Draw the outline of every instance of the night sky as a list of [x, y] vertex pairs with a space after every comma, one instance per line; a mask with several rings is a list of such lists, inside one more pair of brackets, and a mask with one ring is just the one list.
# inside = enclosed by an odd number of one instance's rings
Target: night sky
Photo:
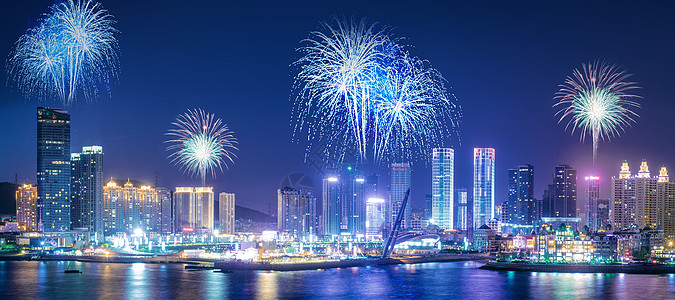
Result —
[[[675, 102], [671, 96], [675, 90], [675, 20], [672, 16], [673, 8], [661, 3], [606, 1], [589, 3], [569, 1], [525, 3], [468, 1], [440, 4], [421, 1], [313, 1], [305, 3], [278, 1], [272, 3], [237, 1], [102, 1], [103, 6], [116, 18], [121, 56], [121, 76], [110, 95], [65, 108], [72, 114], [72, 151], [80, 151], [82, 146], [102, 145], [105, 153], [104, 177], [131, 178], [154, 183], [156, 171], [162, 186], [200, 185], [200, 179], [188, 177], [166, 159], [164, 134], [175, 117], [189, 108], [202, 108], [222, 118], [235, 133], [241, 145], [234, 167], [206, 181], [218, 191], [236, 192], [237, 204], [268, 212], [268, 202], [275, 211], [276, 190], [285, 175], [295, 172], [317, 173], [303, 164], [304, 145], [292, 142], [290, 94], [295, 70], [291, 65], [301, 55], [294, 50], [321, 22], [335, 16], [360, 19], [364, 17], [395, 27], [394, 35], [405, 37], [412, 54], [427, 60], [444, 75], [463, 108], [461, 144], [455, 144], [455, 187], [472, 187], [472, 147], [495, 147], [497, 160], [496, 203], [506, 199], [506, 169], [526, 162], [535, 165], [535, 198], [540, 198], [557, 163], [567, 163], [579, 169], [579, 191], [583, 191], [583, 177], [593, 172], [590, 138], [583, 143], [556, 124], [553, 96], [565, 77], [584, 62], [601, 59], [624, 66], [641, 86], [641, 118], [619, 138], [600, 144], [596, 172], [602, 179], [601, 196], [609, 197], [609, 177], [618, 174], [620, 162], [628, 158], [635, 173], [642, 157], [648, 160], [654, 175], [663, 164], [675, 173], [675, 141], [673, 137]], [[0, 181], [35, 181], [36, 164], [36, 106], [60, 107], [59, 102], [41, 102], [23, 97], [8, 80], [4, 66], [0, 78]], [[17, 39], [43, 14], [54, 1], [6, 1], [0, 5], [0, 57], [7, 58]], [[431, 192], [431, 169], [422, 162], [415, 162], [413, 169], [413, 203], [421, 208], [424, 195]]]

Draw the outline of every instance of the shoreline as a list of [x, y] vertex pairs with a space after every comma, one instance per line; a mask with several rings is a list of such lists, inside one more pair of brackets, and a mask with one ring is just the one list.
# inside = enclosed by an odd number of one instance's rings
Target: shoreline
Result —
[[555, 264], [533, 263], [523, 262], [525, 263], [514, 263], [489, 261], [479, 269], [495, 271], [539, 272], [562, 273], [614, 273], [637, 274], [664, 274], [675, 273], [675, 265], [670, 265], [643, 263], [619, 264], [594, 265], [586, 264]]
[[473, 261], [487, 260], [489, 257], [481, 255], [451, 255], [442, 255], [411, 257], [399, 257], [383, 259], [360, 259], [338, 260], [327, 261], [290, 263], [251, 262], [218, 261], [214, 263], [214, 267], [223, 271], [241, 271], [245, 270], [254, 271], [291, 271], [320, 270], [336, 268], [364, 267], [375, 266], [381, 266], [407, 264], [414, 264], [438, 262]]
[[[470, 261], [482, 261], [490, 259], [490, 257], [479, 255], [465, 255], [450, 254], [443, 255], [408, 257], [399, 257], [383, 259], [356, 259], [321, 261], [310, 261], [299, 263], [250, 262], [236, 261], [227, 261], [211, 259], [168, 257], [144, 257], [112, 256], [108, 257], [96, 256], [43, 256], [36, 258], [30, 255], [0, 256], [0, 261], [75, 261], [89, 263], [137, 263], [160, 264], [185, 264], [194, 266], [204, 266], [204, 269], [214, 269], [224, 271], [287, 271], [318, 270], [336, 268], [363, 267], [405, 264], [415, 264], [437, 262]], [[194, 270], [203, 269], [198, 267]]]

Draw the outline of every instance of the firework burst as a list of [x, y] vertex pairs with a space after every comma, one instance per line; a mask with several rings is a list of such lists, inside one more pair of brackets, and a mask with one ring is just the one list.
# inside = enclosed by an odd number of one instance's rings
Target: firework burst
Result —
[[360, 162], [371, 160], [378, 164], [383, 161], [411, 158], [419, 153], [425, 154], [428, 146], [440, 146], [446, 124], [450, 124], [453, 130], [457, 128], [461, 112], [453, 96], [446, 91], [443, 78], [437, 70], [428, 67], [420, 60], [409, 55], [399, 41], [391, 36], [389, 27], [374, 23], [370, 24], [364, 19], [359, 22], [335, 20], [332, 24], [322, 23], [323, 31], [312, 32], [309, 38], [302, 41], [303, 46], [297, 50], [304, 55], [294, 64], [300, 68], [293, 87], [297, 91], [293, 115], [295, 126], [295, 136], [305, 134], [309, 143], [325, 144], [340, 158], [354, 148]]
[[181, 169], [193, 176], [199, 175], [204, 186], [206, 176], [209, 172], [215, 177], [216, 169], [222, 172], [223, 167], [228, 168], [228, 163], [233, 163], [235, 156], [234, 151], [238, 150], [237, 141], [233, 134], [225, 124], [213, 114], [209, 114], [200, 109], [194, 109], [178, 116], [176, 122], [172, 123], [173, 127], [165, 134], [171, 138], [167, 142], [167, 150], [172, 153], [168, 156], [174, 164], [180, 165]]
[[631, 92], [640, 87], [634, 82], [626, 81], [631, 75], [614, 65], [597, 62], [587, 64], [583, 64], [581, 69], [574, 70], [572, 76], [568, 76], [556, 94], [555, 98], [557, 102], [553, 107], [560, 107], [556, 115], [560, 117], [559, 123], [566, 122], [565, 130], [570, 129], [573, 135], [575, 131], [580, 131], [580, 139], [583, 141], [587, 135], [591, 136], [593, 144], [593, 161], [596, 162], [598, 144], [600, 140], [610, 140], [614, 137], [618, 137], [629, 126], [634, 123], [639, 114], [632, 110], [641, 107], [635, 100], [641, 98]]
[[112, 16], [96, 2], [89, 0], [69, 0], [52, 6], [49, 12], [36, 28], [29, 29], [17, 42], [15, 50], [11, 53], [8, 62], [8, 71], [20, 90], [28, 97], [33, 96], [44, 98], [54, 96], [60, 99], [63, 105], [70, 105], [75, 101], [78, 93], [87, 98], [97, 94], [101, 85], [108, 91], [110, 83], [117, 73], [118, 67], [118, 44], [115, 35], [117, 31], [113, 26], [115, 22]]

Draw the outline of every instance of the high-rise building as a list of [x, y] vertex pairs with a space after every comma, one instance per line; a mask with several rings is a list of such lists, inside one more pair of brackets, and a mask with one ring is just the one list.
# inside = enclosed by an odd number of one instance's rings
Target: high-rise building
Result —
[[454, 212], [454, 228], [460, 230], [465, 231], [470, 224], [468, 222], [468, 192], [466, 188], [456, 188], [454, 191], [455, 197], [454, 195], [453, 201], [455, 205]]
[[278, 205], [277, 220], [278, 229], [292, 235], [296, 238], [301, 238], [306, 235], [311, 234], [317, 234], [317, 231], [320, 226], [319, 222], [321, 219], [317, 212], [317, 201], [314, 193], [315, 187], [313, 180], [308, 175], [300, 173], [294, 173], [285, 177], [280, 186], [277, 192]]
[[651, 178], [646, 160], [642, 162], [638, 174], [634, 176], [630, 172], [628, 162], [624, 161], [621, 167], [621, 171], [618, 178], [612, 176], [611, 193], [611, 197], [610, 201], [613, 206], [613, 214], [612, 221], [615, 229], [626, 229], [636, 224], [640, 229], [648, 226], [654, 229], [661, 225], [664, 230], [666, 237], [675, 235], [675, 227], [672, 227], [671, 221], [673, 209], [669, 207], [674, 200], [675, 185], [669, 182], [669, 178], [665, 167], [661, 168], [658, 176]]
[[172, 209], [173, 209], [171, 192], [168, 188], [164, 187], [157, 187], [155, 188], [157, 195], [157, 200], [160, 206], [160, 214], [158, 228], [158, 232], [161, 234], [169, 234], [173, 233], [173, 216]]
[[585, 194], [586, 198], [585, 212], [586, 220], [586, 224], [591, 232], [596, 232], [608, 224], [609, 211], [608, 202], [606, 199], [600, 199], [600, 180], [599, 176], [585, 176], [586, 186]]
[[558, 217], [575, 218], [577, 215], [576, 211], [577, 199], [577, 170], [568, 165], [563, 164], [555, 167], [554, 175], [553, 179], [555, 187], [553, 191], [552, 200], [553, 200], [552, 207], [553, 210], [550, 217]]
[[174, 223], [176, 227], [176, 232], [186, 232], [184, 233], [211, 231], [214, 229], [214, 195], [212, 187], [177, 187], [174, 193], [175, 217]]
[[366, 231], [365, 225], [366, 217], [366, 201], [365, 196], [366, 186], [365, 177], [362, 172], [351, 166], [346, 166], [340, 173], [339, 180], [341, 204], [341, 232], [345, 232], [355, 236], [360, 235], [365, 235]]
[[91, 146], [87, 147], [83, 147], [81, 153], [71, 153], [71, 228], [85, 228], [90, 231], [102, 234], [104, 230], [103, 225], [103, 152], [101, 146]]
[[25, 184], [18, 186], [16, 193], [16, 209], [17, 221], [24, 231], [34, 231], [38, 229], [37, 202], [37, 187], [31, 184], [27, 181]]
[[278, 207], [277, 222], [278, 230], [282, 232], [286, 232], [296, 237], [301, 237], [304, 233], [303, 222], [305, 213], [308, 205], [306, 198], [301, 191], [290, 187], [285, 187], [277, 190]]
[[37, 182], [39, 229], [45, 231], [68, 231], [70, 227], [70, 185], [71, 177], [70, 154], [70, 116], [65, 110], [37, 107]]
[[454, 204], [453, 200], [454, 188], [454, 150], [450, 148], [433, 148], [432, 154], [432, 223], [438, 226], [441, 230], [454, 229]]
[[324, 235], [340, 235], [341, 207], [339, 182], [337, 177], [329, 177], [323, 179], [322, 215], [323, 223], [322, 231]]
[[233, 235], [235, 232], [235, 194], [231, 193], [221, 192], [219, 195], [219, 230], [221, 234], [228, 234]]
[[124, 181], [116, 181], [112, 179], [106, 183], [103, 189], [103, 230], [105, 235], [113, 235], [120, 232], [131, 233], [138, 229], [148, 232], [161, 232], [161, 203], [158, 199], [158, 194], [156, 190], [148, 185], [137, 183], [135, 184], [128, 180], [123, 184]]
[[[398, 213], [403, 202], [407, 190], [411, 188], [411, 168], [409, 163], [392, 163], [390, 172], [391, 176], [389, 196], [389, 212], [387, 222], [393, 225], [398, 215]], [[409, 228], [411, 220], [411, 197], [409, 196], [402, 220], [401, 224], [401, 228]]]
[[473, 194], [473, 228], [478, 228], [485, 224], [490, 220], [494, 218], [495, 194], [495, 149], [491, 148], [474, 148], [474, 170], [473, 175], [474, 179]]
[[[532, 225], [534, 220], [534, 166], [527, 164], [520, 165], [516, 168], [508, 170], [508, 206], [508, 211], [506, 214], [508, 223], [523, 225]], [[502, 214], [506, 213], [503, 210]]]
[[382, 238], [381, 230], [385, 221], [385, 211], [386, 213], [385, 201], [384, 199], [376, 198], [370, 198], [367, 200], [366, 217], [366, 237], [371, 238]]

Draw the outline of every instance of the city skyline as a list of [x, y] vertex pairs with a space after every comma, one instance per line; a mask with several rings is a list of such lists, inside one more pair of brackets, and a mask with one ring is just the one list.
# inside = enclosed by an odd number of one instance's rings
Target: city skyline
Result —
[[[159, 59], [177, 54], [168, 49], [158, 50], [157, 57], [142, 61], [137, 50], [145, 45], [131, 25], [150, 21], [165, 22], [146, 18], [155, 5], [142, 3], [134, 12], [121, 3], [102, 3], [111, 14], [126, 16], [118, 21], [122, 70], [118, 84], [112, 86], [111, 97], [104, 96], [66, 108], [73, 117], [71, 152], [84, 145], [102, 145], [106, 150], [107, 167], [104, 176], [119, 178], [129, 176], [151, 183], [159, 173], [160, 186], [197, 185], [196, 178], [187, 177], [166, 161], [162, 141], [168, 123], [185, 109], [201, 106], [220, 115], [240, 137], [242, 150], [237, 164], [228, 171], [206, 181], [217, 190], [235, 192], [242, 205], [264, 211], [275, 201], [275, 192], [279, 179], [293, 172], [304, 172], [320, 181], [314, 169], [303, 163], [303, 146], [291, 141], [289, 94], [292, 82], [290, 63], [297, 58], [295, 50], [300, 40], [334, 13], [356, 18], [366, 17], [395, 27], [396, 33], [411, 40], [415, 46], [415, 53], [431, 60], [449, 81], [465, 112], [460, 145], [437, 145], [455, 150], [456, 186], [471, 186], [471, 152], [473, 147], [489, 146], [499, 150], [500, 158], [496, 173], [496, 204], [507, 199], [505, 168], [526, 161], [538, 169], [534, 196], [539, 199], [546, 187], [548, 175], [556, 164], [567, 163], [578, 169], [580, 178], [592, 174], [608, 179], [623, 160], [638, 161], [644, 157], [658, 166], [671, 164], [673, 158], [658, 149], [668, 149], [671, 142], [657, 137], [658, 128], [669, 125], [665, 115], [671, 104], [658, 102], [668, 90], [660, 74], [668, 69], [669, 60], [663, 59], [657, 68], [635, 57], [632, 51], [617, 49], [609, 50], [602, 45], [617, 38], [619, 34], [612, 31], [596, 40], [594, 35], [584, 33], [565, 49], [548, 51], [547, 45], [518, 52], [517, 41], [537, 45], [550, 39], [523, 27], [521, 22], [538, 21], [554, 35], [558, 33], [568, 38], [569, 28], [542, 19], [531, 12], [545, 11], [548, 6], [543, 4], [501, 7], [521, 18], [504, 20], [501, 15], [470, 31], [458, 25], [468, 21], [461, 13], [476, 14], [479, 8], [469, 4], [448, 4], [439, 7], [437, 14], [457, 15], [456, 21], [442, 19], [441, 26], [434, 26], [419, 14], [413, 14], [409, 20], [395, 17], [403, 13], [399, 8], [381, 12], [372, 4], [353, 4], [337, 11], [322, 4], [309, 5], [296, 13], [311, 12], [313, 16], [276, 30], [289, 30], [290, 38], [279, 39], [278, 55], [265, 55], [267, 50], [248, 48], [260, 44], [247, 38], [260, 29], [252, 28], [234, 32], [236, 40], [241, 41], [242, 48], [227, 49], [222, 41], [213, 50], [231, 54], [223, 59], [243, 54], [248, 50], [262, 60], [253, 69], [270, 65], [270, 94], [250, 89], [251, 70], [236, 64], [234, 70], [242, 71], [242, 79], [225, 74], [214, 76], [231, 89], [235, 82], [254, 94], [247, 96], [238, 92], [218, 97], [209, 87], [196, 94], [181, 92], [178, 87], [204, 87], [212, 78], [203, 83], [180, 77], [184, 82], [154, 73]], [[578, 64], [602, 57], [627, 68], [644, 87], [639, 93], [644, 97], [642, 118], [619, 139], [600, 146], [598, 170], [592, 170], [588, 154], [589, 143], [582, 144], [556, 125], [552, 98], [560, 83]], [[32, 118], [36, 106], [57, 106], [57, 102], [41, 103], [26, 99], [7, 85], [0, 87], [4, 117], [1, 126], [17, 128], [4, 137], [16, 147], [0, 146], [5, 173], [0, 174], [0, 181], [13, 181], [15, 173], [21, 181], [35, 182], [33, 162], [35, 157]], [[44, 5], [13, 3], [13, 13], [1, 19], [5, 33], [0, 38], [0, 50], [8, 53], [19, 35], [52, 3], [45, 0]], [[494, 125], [519, 108], [538, 112], [527, 124], [538, 124], [531, 139], [538, 147], [526, 147], [510, 144], [519, 137]], [[430, 163], [417, 162], [412, 166], [413, 204], [422, 208], [423, 196], [431, 191]], [[521, 72], [522, 82], [533, 89], [526, 91], [509, 87], [510, 79], [498, 75], [514, 68], [526, 55], [543, 67], [526, 65], [528, 72]], [[268, 144], [280, 145], [278, 155], [284, 158], [262, 175], [256, 170], [270, 164], [270, 160], [259, 158]], [[208, 74], [213, 71], [204, 64], [193, 64], [183, 57], [175, 61], [186, 72]], [[641, 29], [656, 28], [654, 34], [667, 33], [669, 20], [651, 17]], [[167, 4], [168, 14], [177, 15], [179, 7], [185, 11], [185, 19], [201, 18], [202, 11]], [[495, 62], [487, 45], [499, 41], [505, 48], [501, 55], [507, 59]], [[157, 77], [143, 86], [135, 65], [142, 65]], [[655, 61], [668, 56], [647, 42], [641, 53], [648, 53]], [[168, 36], [160, 29], [149, 42], [155, 45], [168, 42]], [[260, 119], [269, 120], [272, 134], [262, 134], [256, 125]], [[277, 17], [265, 14], [250, 20], [239, 18], [231, 22], [272, 21]], [[606, 19], [627, 8], [610, 6], [608, 12], [599, 15], [598, 20]], [[265, 101], [271, 111], [263, 110], [238, 99]], [[499, 95], [476, 88], [478, 82], [489, 85], [500, 91]], [[609, 197], [609, 180], [601, 180], [601, 197]], [[645, 19], [640, 13], [650, 9], [649, 3], [635, 7], [636, 17]], [[451, 57], [440, 52], [456, 42], [459, 46]], [[105, 111], [114, 111], [117, 117], [100, 123]], [[486, 68], [494, 66], [495, 75], [479, 79]], [[475, 42], [481, 51], [471, 55], [467, 42]], [[505, 32], [490, 27], [500, 21], [511, 31]], [[205, 38], [219, 27], [209, 27], [197, 38]], [[637, 33], [623, 31], [621, 35], [643, 40]], [[493, 101], [495, 109], [482, 107], [482, 101]], [[185, 36], [192, 28], [172, 28]], [[139, 109], [120, 109], [131, 103], [138, 103]], [[432, 37], [449, 33], [449, 37], [439, 40]], [[243, 6], [239, 11], [250, 12], [255, 8]], [[590, 11], [597, 11], [599, 4], [590, 4]], [[590, 43], [594, 47], [577, 47], [583, 43]], [[210, 4], [215, 12], [220, 4]], [[555, 6], [562, 11], [573, 8]], [[600, 28], [601, 21], [590, 25]]]

